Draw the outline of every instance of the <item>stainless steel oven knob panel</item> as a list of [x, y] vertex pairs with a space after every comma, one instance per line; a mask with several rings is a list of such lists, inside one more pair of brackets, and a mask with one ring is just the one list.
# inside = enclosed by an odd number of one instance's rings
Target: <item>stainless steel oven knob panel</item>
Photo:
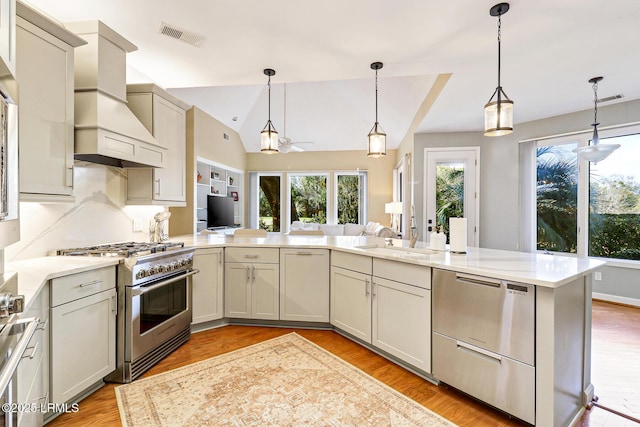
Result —
[[2, 293], [0, 296], [0, 317], [8, 317], [15, 313], [19, 313], [23, 312], [24, 302], [24, 295], [13, 295], [10, 293]]

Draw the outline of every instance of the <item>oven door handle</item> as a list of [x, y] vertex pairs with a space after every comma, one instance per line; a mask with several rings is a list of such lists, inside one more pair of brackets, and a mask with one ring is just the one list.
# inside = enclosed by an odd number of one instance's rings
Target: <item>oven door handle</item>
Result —
[[[8, 361], [0, 372], [0, 393], [4, 394], [5, 390], [12, 379], [31, 339], [38, 328], [40, 322], [38, 318], [29, 318], [16, 323], [28, 323], [20, 339], [16, 345]], [[10, 327], [10, 324], [9, 324], [4, 327]]]
[[199, 273], [199, 269], [193, 269], [188, 272], [182, 275], [172, 277], [172, 278], [159, 282], [149, 286], [144, 286], [140, 285], [132, 288], [131, 293], [132, 296], [138, 296], [142, 295], [146, 293], [173, 283], [177, 281], [191, 276]]

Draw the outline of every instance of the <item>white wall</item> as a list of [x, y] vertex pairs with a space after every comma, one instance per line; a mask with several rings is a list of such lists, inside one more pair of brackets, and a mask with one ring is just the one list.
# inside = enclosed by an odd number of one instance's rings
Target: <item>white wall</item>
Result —
[[[5, 249], [5, 261], [8, 262], [47, 255], [52, 250], [124, 241], [148, 241], [148, 222], [156, 213], [165, 209], [161, 207], [141, 206], [126, 206], [126, 169], [112, 167], [76, 161], [74, 175], [74, 192], [76, 199], [75, 203], [44, 203], [20, 202], [21, 240]], [[133, 219], [140, 219], [143, 223], [144, 232], [133, 232]]]
[[[482, 132], [414, 134], [414, 163], [416, 219], [422, 220], [422, 204], [424, 164], [423, 155], [424, 147], [471, 146], [481, 146], [480, 167], [480, 247], [510, 250], [518, 250], [520, 234], [519, 187], [519, 141], [591, 129], [590, 125], [593, 119], [593, 110], [585, 110], [578, 112], [525, 123], [517, 123], [512, 134], [495, 138], [484, 137]], [[621, 267], [606, 267], [603, 271], [603, 281], [593, 281], [593, 289], [600, 297], [610, 295], [614, 297], [623, 298], [625, 303], [640, 304], [640, 269], [632, 269]], [[640, 99], [606, 106], [599, 106], [598, 115], [601, 128], [618, 125], [640, 122]], [[478, 114], [483, 114], [481, 105]], [[517, 103], [515, 112], [517, 120]]]

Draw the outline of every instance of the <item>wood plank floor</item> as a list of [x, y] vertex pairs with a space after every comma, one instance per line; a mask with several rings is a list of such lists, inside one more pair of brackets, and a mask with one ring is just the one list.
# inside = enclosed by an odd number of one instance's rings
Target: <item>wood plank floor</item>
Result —
[[[167, 371], [294, 331], [439, 414], [461, 426], [493, 426], [497, 427], [526, 425], [445, 386], [436, 386], [424, 380], [355, 343], [334, 332], [302, 329], [272, 328], [245, 326], [228, 326], [194, 334], [190, 340], [146, 373], [145, 377]], [[102, 425], [121, 425], [114, 390], [117, 384], [108, 384], [79, 403], [79, 412], [63, 414], [49, 423], [48, 427]], [[578, 423], [579, 427], [637, 427], [639, 425], [599, 408], [595, 407], [591, 410], [586, 412]], [[628, 326], [624, 314], [616, 329], [624, 330]], [[605, 307], [611, 313], [617, 313], [621, 306]], [[601, 317], [594, 315], [594, 324], [600, 321]], [[594, 302], [594, 312], [596, 311], [601, 303]]]

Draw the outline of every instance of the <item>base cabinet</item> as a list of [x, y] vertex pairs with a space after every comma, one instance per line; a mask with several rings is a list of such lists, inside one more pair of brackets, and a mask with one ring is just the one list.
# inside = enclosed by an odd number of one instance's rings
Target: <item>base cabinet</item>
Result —
[[280, 249], [280, 320], [315, 322], [329, 322], [329, 300], [330, 274], [329, 249]]
[[224, 315], [223, 304], [224, 303], [223, 296], [224, 283], [223, 279], [224, 269], [224, 252], [222, 248], [212, 248], [208, 249], [199, 249], [194, 252], [193, 261], [193, 267], [201, 272], [193, 276], [192, 287], [192, 314], [193, 312], [192, 324], [197, 324], [209, 321], [221, 319]]
[[116, 318], [117, 304], [115, 284], [115, 267], [109, 267], [51, 280], [51, 402], [56, 403], [68, 402], [101, 380], [115, 369], [116, 345]]
[[225, 317], [236, 318], [272, 320], [279, 320], [279, 250], [274, 248], [226, 248], [225, 275]]
[[332, 257], [331, 280], [331, 322], [334, 326], [427, 373], [431, 372], [431, 294], [430, 290], [431, 268], [408, 264], [402, 264], [402, 269], [397, 262], [346, 253], [334, 252]]

